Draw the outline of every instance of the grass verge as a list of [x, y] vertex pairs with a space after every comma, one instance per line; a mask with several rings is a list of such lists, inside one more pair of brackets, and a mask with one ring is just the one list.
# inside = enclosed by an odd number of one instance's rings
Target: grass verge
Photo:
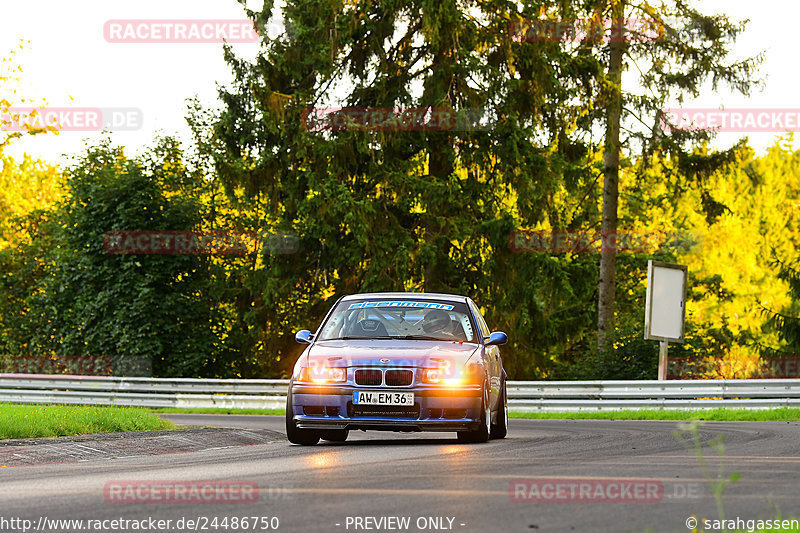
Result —
[[[752, 410], [746, 409], [722, 409], [686, 411], [655, 409], [612, 411], [554, 412], [509, 412], [509, 418], [534, 419], [588, 419], [611, 420], [694, 420], [717, 421], [800, 421], [800, 408], [785, 408]], [[200, 409], [180, 409], [165, 408], [151, 410], [156, 413], [195, 414], [218, 414], [285, 415], [284, 409], [230, 409], [222, 408]]]
[[0, 409], [0, 439], [47, 437], [99, 433], [173, 429], [175, 425], [142, 408], [132, 407], [123, 407], [17, 404], [1, 404]]
[[285, 409], [280, 408], [274, 409], [242, 409], [220, 408], [154, 408], [149, 410], [154, 413], [163, 414], [219, 414], [242, 415], [272, 415], [285, 416]]

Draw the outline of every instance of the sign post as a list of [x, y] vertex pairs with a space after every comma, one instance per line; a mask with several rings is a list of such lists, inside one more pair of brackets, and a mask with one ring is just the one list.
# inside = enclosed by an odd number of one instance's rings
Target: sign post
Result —
[[665, 380], [667, 371], [667, 354], [669, 341], [684, 343], [685, 306], [688, 266], [649, 260], [645, 316], [645, 340], [660, 340], [659, 355], [658, 380]]
[[659, 343], [659, 354], [658, 377], [659, 380], [666, 380], [667, 366], [668, 341], [662, 339]]

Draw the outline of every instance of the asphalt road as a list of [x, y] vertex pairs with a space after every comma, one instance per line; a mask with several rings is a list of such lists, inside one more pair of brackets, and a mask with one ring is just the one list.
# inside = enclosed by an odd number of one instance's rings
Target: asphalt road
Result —
[[[463, 532], [522, 531], [553, 532], [688, 531], [687, 518], [717, 519], [717, 505], [695, 452], [675, 439], [678, 422], [642, 421], [615, 421], [511, 420], [507, 439], [474, 445], [461, 445], [448, 434], [354, 433], [345, 444], [322, 443], [314, 447], [293, 446], [281, 438], [282, 417], [194, 415], [166, 415], [177, 424], [273, 430], [274, 440], [253, 445], [179, 453], [0, 468], [0, 531], [22, 531], [9, 518], [32, 519], [32, 527], [55, 519], [171, 519], [171, 527], [150, 531], [245, 531], [232, 526], [232, 517], [278, 517], [278, 531], [342, 532], [349, 531], [458, 531]], [[722, 500], [726, 518], [750, 520], [800, 516], [800, 423], [708, 422], [698, 432], [711, 475], [739, 473], [742, 479], [726, 488]], [[212, 503], [121, 503], [109, 496], [108, 484], [123, 488], [142, 481], [183, 484], [193, 481], [234, 481], [243, 486], [258, 486], [257, 502], [232, 503], [217, 495]], [[722, 435], [725, 453], [720, 457], [707, 443]], [[248, 531], [266, 531], [276, 520], [248, 524]], [[186, 528], [186, 519], [200, 520], [199, 527]], [[51, 526], [47, 531], [76, 531]], [[229, 517], [225, 529], [220, 519]]]

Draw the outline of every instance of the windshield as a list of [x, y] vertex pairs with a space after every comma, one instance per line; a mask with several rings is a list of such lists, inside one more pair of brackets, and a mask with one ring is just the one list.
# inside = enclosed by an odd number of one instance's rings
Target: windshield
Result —
[[318, 340], [351, 339], [419, 339], [475, 342], [475, 329], [472, 324], [466, 304], [461, 302], [404, 299], [382, 300], [351, 300], [340, 302], [324, 324]]

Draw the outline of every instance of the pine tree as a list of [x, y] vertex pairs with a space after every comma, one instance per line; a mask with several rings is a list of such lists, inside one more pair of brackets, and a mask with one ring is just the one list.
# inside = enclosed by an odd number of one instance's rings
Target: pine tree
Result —
[[775, 260], [772, 265], [778, 269], [778, 278], [788, 284], [791, 303], [786, 309], [778, 311], [764, 309], [768, 317], [765, 326], [777, 332], [783, 346], [779, 349], [767, 346], [763, 347], [762, 351], [763, 355], [772, 356], [783, 353], [800, 354], [800, 260], [795, 259], [791, 261]]
[[[585, 4], [583, 15], [594, 26], [602, 29], [602, 39], [595, 30], [586, 32], [586, 38], [577, 43], [564, 42], [563, 47], [596, 60], [594, 71], [599, 74], [592, 83], [592, 94], [585, 94], [594, 104], [593, 122], [601, 125], [604, 131], [603, 191], [602, 230], [607, 234], [615, 234], [619, 228], [617, 219], [621, 154], [641, 156], [646, 163], [655, 153], [678, 159], [681, 174], [689, 182], [701, 182], [717, 170], [735, 161], [738, 145], [728, 150], [706, 154], [694, 150], [695, 146], [710, 139], [714, 133], [708, 130], [670, 128], [664, 114], [665, 108], [674, 103], [682, 104], [687, 97], [697, 97], [708, 81], [713, 90], [726, 86], [747, 96], [758, 83], [754, 76], [762, 56], [738, 60], [732, 58], [732, 47], [747, 22], [735, 23], [723, 14], [704, 15], [685, 0], [663, 0], [656, 4], [644, 0], [596, 0]], [[613, 337], [616, 278], [616, 251], [605, 247], [601, 250], [598, 301], [598, 346], [603, 349]], [[724, 208], [706, 192], [704, 196], [704, 208], [711, 217]]]
[[[574, 267], [556, 258], [512, 255], [507, 242], [510, 230], [560, 222], [557, 196], [563, 189], [582, 190], [591, 182], [583, 133], [570, 127], [587, 112], [576, 96], [580, 90], [572, 73], [584, 69], [585, 58], [564, 55], [555, 45], [544, 50], [518, 40], [509, 31], [510, 20], [538, 14], [538, 3], [519, 11], [505, 2], [439, 0], [334, 2], [290, 0], [282, 11], [287, 32], [281, 39], [264, 42], [264, 50], [252, 64], [227, 53], [237, 81], [221, 93], [225, 108], [200, 137], [205, 154], [212, 160], [216, 176], [232, 194], [238, 192], [264, 203], [263, 225], [271, 231], [296, 231], [301, 237], [297, 255], [265, 256], [263, 264], [243, 273], [241, 313], [252, 312], [257, 301], [259, 322], [277, 325], [268, 343], [280, 351], [293, 349], [286, 329], [308, 325], [309, 317], [321, 317], [335, 295], [373, 290], [418, 290], [466, 293], [485, 304], [493, 326], [528, 333], [512, 340], [528, 360], [520, 365], [535, 366], [537, 357], [547, 361], [540, 339], [561, 343], [583, 329], [573, 322], [585, 318], [569, 279], [596, 275], [581, 262]], [[331, 107], [370, 109], [452, 109], [456, 116], [480, 116], [479, 125], [447, 131], [306, 131], [309, 109]], [[248, 12], [260, 28], [269, 25], [273, 4], [267, 1], [260, 12]]]

